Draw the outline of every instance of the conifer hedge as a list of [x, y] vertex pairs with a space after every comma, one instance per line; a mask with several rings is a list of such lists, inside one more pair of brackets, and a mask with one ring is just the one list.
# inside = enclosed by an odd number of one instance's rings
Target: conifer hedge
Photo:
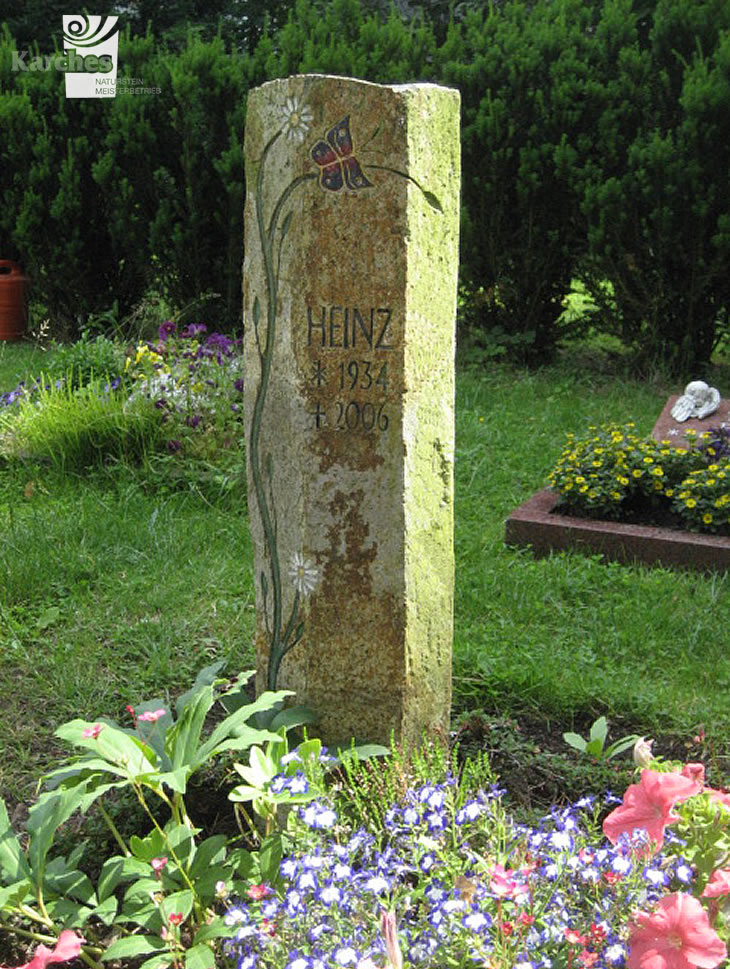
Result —
[[233, 52], [219, 37], [204, 41], [192, 31], [180, 50], [171, 51], [148, 35], [120, 36], [119, 72], [160, 90], [157, 94], [68, 102], [60, 74], [12, 71], [14, 41], [7, 28], [0, 37], [0, 258], [19, 258], [53, 319], [72, 330], [115, 304], [118, 318], [127, 316], [154, 284], [181, 306], [212, 290], [220, 295], [202, 309], [217, 326], [239, 327], [244, 177], [242, 151], [247, 90], [269, 79], [299, 72], [339, 73], [380, 82], [430, 81], [459, 87], [462, 97], [462, 281], [470, 293], [471, 324], [525, 356], [544, 359], [564, 334], [563, 300], [573, 280], [582, 280], [595, 299], [594, 327], [620, 336], [645, 361], [688, 370], [708, 360], [717, 341], [727, 337], [730, 305], [730, 0], [517, 0], [460, 6], [448, 29], [436, 31], [423, 12], [409, 20], [372, 13], [365, 0], [298, 0], [287, 24], [260, 39], [251, 51]]

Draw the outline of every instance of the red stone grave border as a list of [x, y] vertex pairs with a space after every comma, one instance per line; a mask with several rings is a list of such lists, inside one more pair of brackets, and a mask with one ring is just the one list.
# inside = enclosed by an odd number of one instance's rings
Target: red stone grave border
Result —
[[630, 563], [635, 561], [653, 565], [657, 564], [700, 571], [723, 571], [730, 568], [730, 537], [688, 532], [673, 529], [580, 518], [553, 512], [559, 500], [559, 495], [547, 487], [534, 495], [510, 515], [506, 523], [505, 543], [512, 546], [529, 547], [539, 557], [547, 555], [552, 551], [571, 550], [603, 555], [608, 560]]

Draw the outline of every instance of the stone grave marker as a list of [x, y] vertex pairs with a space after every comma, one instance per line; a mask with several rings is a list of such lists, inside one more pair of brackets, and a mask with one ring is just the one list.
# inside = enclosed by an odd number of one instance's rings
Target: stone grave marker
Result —
[[447, 730], [450, 710], [453, 591], [454, 332], [458, 253], [459, 169], [459, 92], [427, 84], [382, 86], [340, 77], [306, 75], [272, 81], [249, 93], [245, 134], [246, 184], [244, 292], [246, 425], [249, 511], [255, 554], [258, 687], [292, 688], [319, 716], [319, 733], [330, 743], [358, 740], [420, 742], [423, 730]]

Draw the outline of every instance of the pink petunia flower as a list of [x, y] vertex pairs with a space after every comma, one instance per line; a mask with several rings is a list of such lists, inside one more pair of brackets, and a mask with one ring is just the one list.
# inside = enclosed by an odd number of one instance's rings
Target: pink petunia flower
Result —
[[727, 956], [726, 946], [712, 928], [707, 914], [699, 901], [690, 895], [681, 892], [663, 897], [653, 913], [640, 913], [630, 930], [627, 969], [715, 969]]
[[103, 725], [99, 723], [95, 723], [92, 727], [84, 729], [82, 732], [82, 737], [86, 738], [97, 739], [100, 733], [103, 728]]
[[154, 871], [156, 877], [160, 880], [162, 871], [168, 862], [168, 856], [162, 856], [151, 859], [150, 863]]
[[603, 824], [604, 835], [615, 845], [623, 833], [631, 834], [636, 828], [645, 830], [650, 840], [654, 842], [657, 849], [663, 845], [665, 827], [677, 821], [679, 816], [671, 812], [676, 803], [701, 792], [702, 786], [696, 781], [674, 772], [662, 773], [644, 768], [639, 784], [630, 785], [624, 794], [623, 803], [606, 818]]
[[687, 763], [682, 767], [681, 774], [682, 776], [687, 777], [699, 783], [704, 785], [705, 777], [705, 769], [703, 763]]
[[159, 709], [154, 711], [150, 711], [143, 713], [138, 716], [138, 720], [144, 722], [150, 722], [154, 723], [163, 716], [165, 715], [166, 711], [163, 709]]
[[15, 968], [18, 969], [42, 969], [51, 964], [66, 962], [78, 956], [84, 939], [71, 930], [63, 930], [59, 936], [55, 948], [51, 950], [42, 944], [37, 947], [30, 962]]
[[523, 887], [513, 878], [514, 872], [511, 870], [506, 870], [501, 864], [495, 864], [490, 871], [490, 883], [489, 887], [491, 892], [499, 897], [511, 898], [522, 893]]
[[248, 888], [246, 893], [252, 900], [260, 900], [268, 896], [271, 891], [268, 886], [262, 883], [263, 884], [253, 885]]
[[708, 883], [702, 893], [702, 897], [714, 898], [724, 896], [730, 894], [730, 869], [717, 869], [712, 874]]

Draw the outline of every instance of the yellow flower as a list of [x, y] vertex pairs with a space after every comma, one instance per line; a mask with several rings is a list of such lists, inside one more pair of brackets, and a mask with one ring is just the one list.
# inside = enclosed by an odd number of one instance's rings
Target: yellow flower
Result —
[[583, 484], [579, 489], [579, 493], [584, 493], [588, 491], [588, 486], [587, 484]]
[[653, 463], [653, 458], [649, 456], [645, 456], [643, 459], [644, 464], [645, 463]]
[[707, 470], [713, 472], [718, 471], [720, 467], [716, 464], [712, 464], [710, 465], [709, 465]]
[[629, 484], [629, 479], [623, 476], [618, 478], [618, 481], [621, 485], [625, 485], [624, 486]]
[[643, 474], [644, 473], [642, 469], [634, 469], [632, 473], [633, 477], [636, 478], [640, 478]]
[[654, 476], [659, 477], [663, 476], [664, 473], [662, 468], [659, 466], [657, 466], [652, 469], [650, 473]]
[[669, 488], [664, 491], [665, 496], [670, 498], [673, 497], [674, 493], [674, 489], [670, 488]]
[[609, 494], [611, 498], [616, 501], [620, 501], [621, 499], [621, 494], [617, 491], [613, 491]]
[[688, 498], [685, 503], [687, 508], [693, 508], [695, 507], [697, 503], [695, 499], [693, 498]]
[[707, 512], [708, 513], [703, 514], [702, 520], [704, 524], [711, 524], [713, 520], [713, 516], [711, 513]]

